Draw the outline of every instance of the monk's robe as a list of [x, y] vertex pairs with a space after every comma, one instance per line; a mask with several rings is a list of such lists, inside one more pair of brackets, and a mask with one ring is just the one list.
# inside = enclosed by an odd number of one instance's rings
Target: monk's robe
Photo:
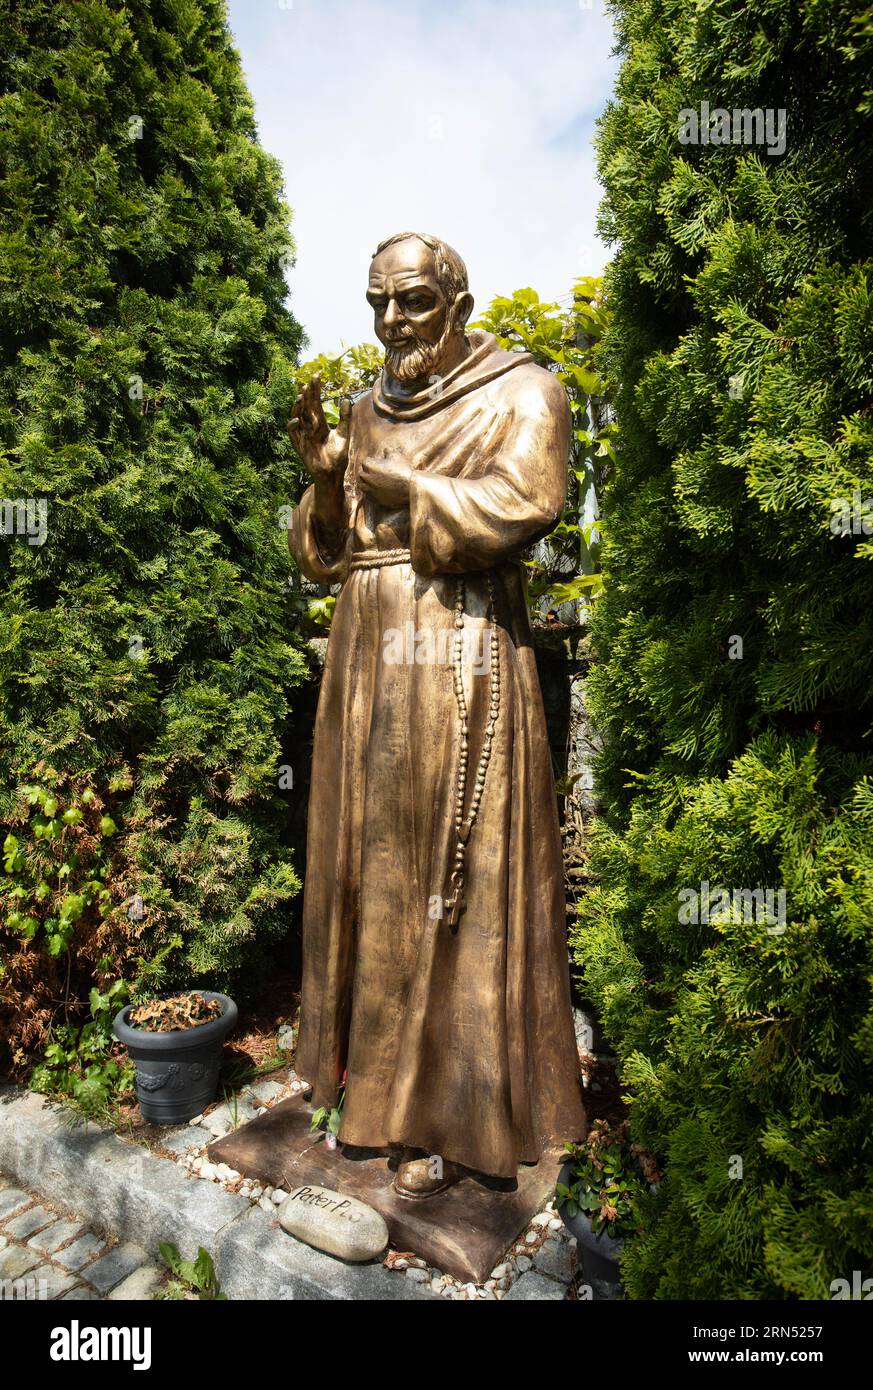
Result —
[[[550, 757], [518, 553], [555, 527], [565, 500], [570, 415], [562, 384], [525, 354], [504, 352], [489, 333], [470, 332], [471, 353], [455, 370], [420, 395], [391, 395], [384, 378], [353, 406], [345, 492], [346, 531], [328, 537], [314, 518], [311, 487], [293, 515], [289, 543], [301, 569], [313, 581], [343, 584], [334, 611], [315, 727], [303, 916], [303, 979], [297, 1069], [314, 1087], [314, 1104], [332, 1106], [344, 1071], [347, 1075], [340, 1141], [359, 1146], [409, 1145], [489, 1175], [514, 1177], [519, 1164], [585, 1132], [570, 1000], [561, 846]], [[451, 889], [460, 724], [451, 665], [456, 576], [465, 576], [463, 678], [469, 725], [468, 806], [472, 793], [489, 705], [487, 570], [493, 577], [499, 650], [499, 712], [479, 813], [467, 845], [463, 916], [454, 930], [439, 906]], [[385, 509], [360, 492], [355, 481], [362, 462], [397, 451], [413, 466], [408, 506]], [[407, 561], [359, 568], [353, 557], [408, 550]]]

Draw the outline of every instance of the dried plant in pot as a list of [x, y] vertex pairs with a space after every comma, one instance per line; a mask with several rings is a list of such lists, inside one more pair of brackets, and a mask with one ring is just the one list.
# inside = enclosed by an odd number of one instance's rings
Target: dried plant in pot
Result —
[[237, 1006], [229, 996], [203, 989], [125, 1006], [114, 1018], [113, 1027], [116, 1036], [127, 1048], [135, 1069], [135, 1089], [143, 1117], [152, 1123], [170, 1125], [182, 1123], [198, 1114], [215, 1099], [224, 1041], [237, 1022]]

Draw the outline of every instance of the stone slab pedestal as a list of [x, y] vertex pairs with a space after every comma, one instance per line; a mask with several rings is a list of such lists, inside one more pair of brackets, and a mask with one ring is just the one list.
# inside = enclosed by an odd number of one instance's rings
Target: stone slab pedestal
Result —
[[392, 1248], [418, 1255], [437, 1268], [466, 1282], [483, 1283], [511, 1244], [552, 1195], [562, 1159], [545, 1155], [537, 1165], [520, 1166], [516, 1183], [467, 1176], [441, 1194], [419, 1201], [400, 1198], [392, 1188], [393, 1174], [386, 1157], [372, 1151], [339, 1147], [332, 1152], [310, 1130], [311, 1107], [300, 1097], [281, 1102], [265, 1114], [209, 1145], [209, 1160], [226, 1163], [245, 1176], [289, 1191], [304, 1184], [322, 1185], [365, 1202], [382, 1214], [388, 1226]]

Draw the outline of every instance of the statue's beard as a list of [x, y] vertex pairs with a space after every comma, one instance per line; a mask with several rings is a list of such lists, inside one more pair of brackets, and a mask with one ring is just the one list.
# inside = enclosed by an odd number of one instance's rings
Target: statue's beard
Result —
[[388, 372], [396, 381], [408, 382], [429, 377], [439, 373], [439, 363], [443, 358], [447, 343], [456, 331], [451, 315], [439, 340], [431, 344], [413, 334], [398, 345], [387, 345], [385, 353], [385, 361]]

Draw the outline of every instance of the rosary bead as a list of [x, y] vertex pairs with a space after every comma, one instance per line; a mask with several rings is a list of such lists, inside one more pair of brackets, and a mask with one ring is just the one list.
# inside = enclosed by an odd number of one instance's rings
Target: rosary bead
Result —
[[492, 574], [485, 574], [485, 581], [488, 597], [487, 621], [490, 627], [489, 644], [490, 695], [486, 725], [468, 813], [464, 819], [469, 757], [468, 742], [468, 715], [463, 678], [463, 635], [466, 599], [466, 587], [463, 579], [456, 579], [452, 675], [459, 720], [459, 750], [456, 785], [454, 826], [458, 839], [450, 881], [454, 891], [451, 903], [450, 926], [455, 927], [464, 908], [463, 893], [465, 870], [465, 848], [477, 816], [484, 788], [499, 711], [499, 645], [495, 614], [495, 587]]

